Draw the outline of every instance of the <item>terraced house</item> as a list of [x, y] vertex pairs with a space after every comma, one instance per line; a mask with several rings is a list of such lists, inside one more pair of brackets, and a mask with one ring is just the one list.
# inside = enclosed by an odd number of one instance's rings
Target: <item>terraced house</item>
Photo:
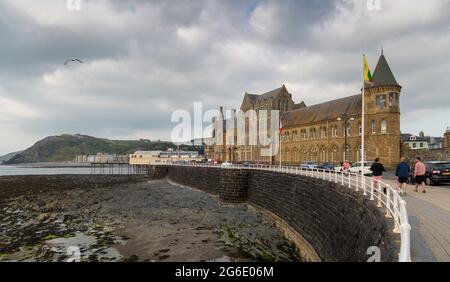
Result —
[[[335, 100], [309, 106], [303, 102], [296, 104], [284, 84], [282, 87], [260, 95], [246, 93], [241, 106], [243, 112], [250, 110], [280, 110], [282, 129], [280, 134], [281, 148], [281, 160], [283, 164], [298, 164], [308, 161], [341, 163], [345, 158], [352, 162], [359, 161], [361, 152], [362, 116], [362, 93]], [[372, 160], [378, 156], [387, 167], [393, 167], [398, 161], [400, 157], [400, 108], [399, 99], [401, 87], [396, 80], [383, 54], [381, 54], [370, 83], [365, 85], [365, 150], [366, 160]], [[261, 145], [251, 146], [247, 143], [243, 145], [225, 144], [206, 146], [205, 153], [207, 158], [225, 161], [239, 162], [250, 161], [278, 164], [280, 157], [280, 150], [277, 156], [261, 156]], [[224, 137], [227, 130], [237, 130], [224, 127]], [[215, 134], [222, 134], [215, 130]]]

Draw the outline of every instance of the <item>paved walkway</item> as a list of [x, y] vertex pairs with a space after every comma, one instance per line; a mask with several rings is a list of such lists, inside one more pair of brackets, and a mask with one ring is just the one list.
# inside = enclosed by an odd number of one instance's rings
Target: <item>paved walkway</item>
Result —
[[[411, 236], [411, 253], [412, 261], [429, 261], [450, 262], [450, 185], [436, 186], [427, 186], [427, 193], [422, 193], [419, 186], [419, 193], [415, 192], [415, 187], [409, 184], [407, 190], [407, 195], [403, 197], [407, 203], [407, 209], [410, 222], [412, 227]], [[396, 181], [391, 180], [384, 180], [394, 186]]]

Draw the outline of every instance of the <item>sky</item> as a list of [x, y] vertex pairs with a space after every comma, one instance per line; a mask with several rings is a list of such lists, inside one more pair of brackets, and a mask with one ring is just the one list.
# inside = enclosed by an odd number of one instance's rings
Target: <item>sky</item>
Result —
[[[357, 94], [361, 85], [362, 54], [366, 54], [373, 73], [383, 45], [385, 55], [398, 82], [403, 86], [401, 94], [401, 131], [416, 134], [423, 130], [426, 135], [441, 136], [450, 122], [450, 0], [371, 0], [375, 5], [368, 5], [366, 0], [317, 1], [287, 0], [268, 1], [250, 0], [212, 0], [208, 1], [80, 0], [80, 10], [68, 5], [66, 0], [0, 0], [0, 154], [25, 149], [46, 136], [77, 133], [113, 139], [135, 139], [168, 140], [176, 123], [171, 123], [171, 114], [178, 109], [193, 110], [193, 102], [203, 102], [203, 109], [239, 108], [245, 92], [262, 93], [286, 85], [295, 102], [304, 101], [308, 105]], [[67, 58], [79, 58], [85, 62], [63, 65]]]

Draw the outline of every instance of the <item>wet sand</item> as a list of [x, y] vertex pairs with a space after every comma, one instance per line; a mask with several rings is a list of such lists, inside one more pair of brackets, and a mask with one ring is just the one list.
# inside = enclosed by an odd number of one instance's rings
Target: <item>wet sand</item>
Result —
[[67, 175], [65, 176], [28, 176], [0, 177], [0, 261], [64, 261], [78, 259], [82, 261], [300, 261], [299, 252], [291, 242], [285, 239], [277, 227], [248, 205], [222, 205], [216, 197], [202, 192], [172, 184], [164, 180], [149, 180], [144, 176], [115, 176]]

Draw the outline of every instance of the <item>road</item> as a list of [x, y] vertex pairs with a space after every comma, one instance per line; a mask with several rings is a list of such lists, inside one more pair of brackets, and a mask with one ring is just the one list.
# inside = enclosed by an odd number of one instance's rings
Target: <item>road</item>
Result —
[[[444, 184], [436, 186], [427, 186], [427, 193], [422, 193], [419, 186], [419, 192], [415, 192], [415, 186], [408, 185], [406, 196], [403, 197], [407, 204], [407, 208], [409, 219], [411, 226], [411, 255], [412, 261], [427, 261], [450, 262], [450, 184]], [[392, 172], [387, 172], [384, 177], [384, 181], [395, 187], [396, 183], [395, 178]]]

